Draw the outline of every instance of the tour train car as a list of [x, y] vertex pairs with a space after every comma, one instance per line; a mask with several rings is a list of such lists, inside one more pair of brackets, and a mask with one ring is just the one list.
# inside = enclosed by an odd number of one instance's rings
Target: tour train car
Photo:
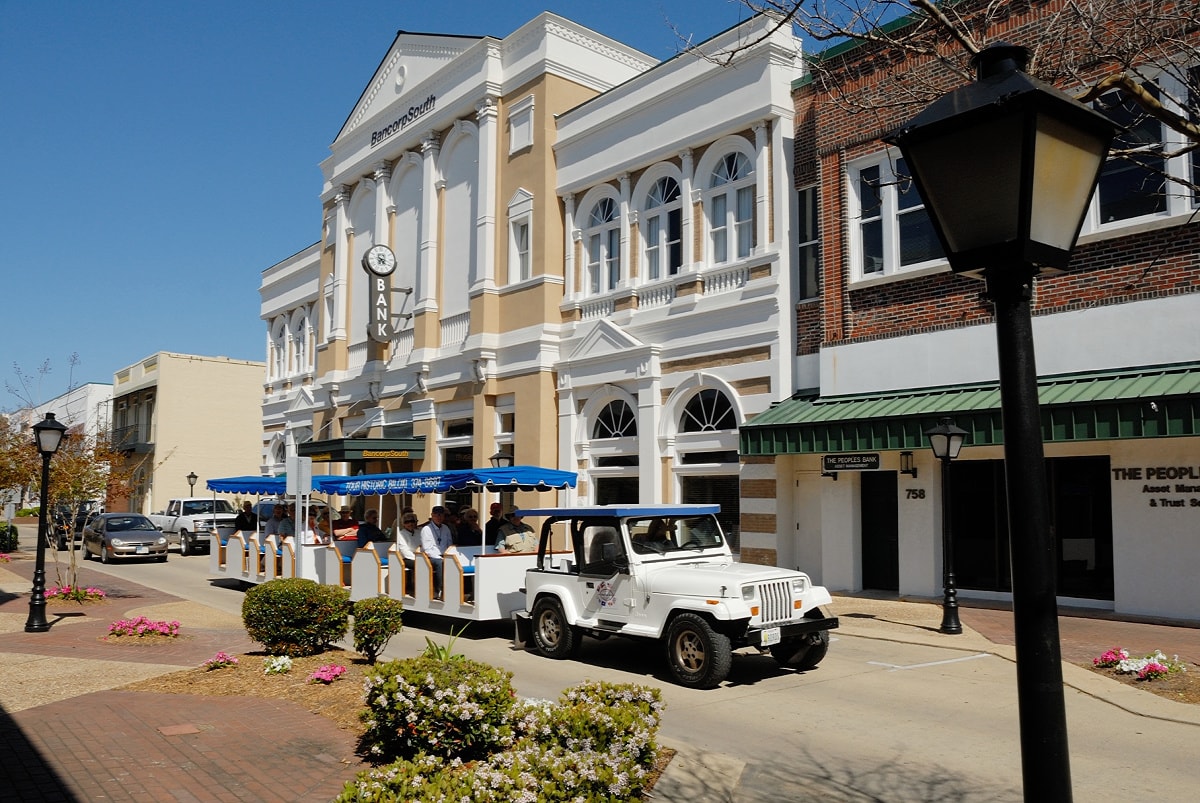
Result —
[[[223, 541], [215, 541], [209, 557], [212, 575], [255, 584], [282, 577], [302, 577], [348, 589], [353, 600], [383, 595], [399, 599], [406, 609], [477, 621], [508, 619], [525, 605], [523, 589], [526, 571], [536, 565], [537, 553], [496, 553], [492, 544], [458, 545], [454, 553], [443, 556], [443, 586], [441, 596], [436, 593], [434, 563], [418, 549], [412, 577], [405, 577], [406, 566], [393, 541], [372, 543], [360, 549], [354, 541], [334, 541], [330, 544], [296, 543], [296, 539], [262, 535], [262, 521], [254, 533], [236, 532]], [[502, 468], [350, 476], [313, 476], [313, 492], [335, 496], [380, 496], [396, 494], [439, 494], [451, 491], [556, 491], [575, 487], [576, 474], [531, 465]], [[207, 487], [214, 492], [283, 496], [286, 482], [282, 477], [238, 477], [208, 480]], [[295, 499], [297, 532], [302, 532], [308, 497]], [[549, 554], [550, 563], [571, 557], [565, 544], [562, 552]]]

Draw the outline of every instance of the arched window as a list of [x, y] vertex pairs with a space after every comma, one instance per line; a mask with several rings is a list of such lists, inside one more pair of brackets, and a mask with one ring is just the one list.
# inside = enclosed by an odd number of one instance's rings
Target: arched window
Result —
[[722, 391], [710, 388], [700, 390], [686, 404], [680, 419], [679, 429], [683, 432], [700, 432], [733, 429], [737, 427], [736, 416], [732, 404]]
[[625, 437], [637, 436], [637, 428], [636, 417], [628, 404], [623, 400], [614, 400], [604, 407], [596, 418], [592, 434], [593, 439]]
[[275, 323], [271, 330], [270, 343], [271, 350], [270, 361], [270, 380], [281, 380], [286, 374], [288, 347], [286, 323], [284, 319], [280, 318]]
[[715, 264], [749, 256], [755, 244], [755, 178], [753, 164], [745, 154], [735, 151], [726, 154], [718, 160], [710, 175], [707, 205], [710, 240], [710, 259]]
[[620, 217], [617, 202], [611, 196], [599, 200], [590, 212], [585, 237], [587, 256], [587, 267], [591, 292], [596, 293], [608, 292], [614, 289], [619, 281], [621, 272], [620, 255]]
[[682, 238], [681, 231], [682, 213], [680, 189], [678, 182], [672, 177], [667, 176], [658, 179], [647, 193], [641, 227], [645, 270], [645, 276], [652, 281], [678, 272], [682, 262]]

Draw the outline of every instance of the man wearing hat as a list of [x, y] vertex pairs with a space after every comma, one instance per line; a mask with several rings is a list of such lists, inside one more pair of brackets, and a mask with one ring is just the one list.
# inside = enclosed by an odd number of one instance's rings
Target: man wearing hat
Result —
[[532, 527], [523, 521], [523, 514], [519, 508], [513, 508], [508, 515], [508, 521], [500, 527], [499, 535], [502, 540], [498, 545], [498, 551], [514, 553], [519, 552], [532, 552], [538, 549], [538, 539]]
[[446, 510], [443, 506], [439, 505], [432, 508], [430, 520], [421, 528], [420, 535], [421, 548], [430, 561], [433, 568], [435, 596], [440, 599], [442, 595], [443, 557], [443, 552], [452, 545], [453, 541], [452, 531], [445, 525]]
[[358, 521], [353, 518], [350, 506], [341, 506], [339, 513], [339, 518], [332, 523], [333, 537], [338, 540], [357, 540]]

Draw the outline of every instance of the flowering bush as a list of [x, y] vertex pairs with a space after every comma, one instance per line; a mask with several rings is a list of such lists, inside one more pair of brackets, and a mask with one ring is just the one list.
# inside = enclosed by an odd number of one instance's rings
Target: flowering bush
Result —
[[106, 593], [101, 589], [94, 587], [81, 588], [68, 586], [52, 586], [44, 591], [44, 596], [46, 600], [57, 599], [81, 602], [91, 600], [101, 600], [106, 599]]
[[120, 620], [111, 624], [109, 630], [109, 635], [126, 636], [135, 636], [140, 637], [158, 635], [170, 637], [178, 637], [181, 624], [177, 621], [152, 621], [142, 615], [130, 620]]
[[339, 665], [325, 665], [320, 667], [309, 675], [308, 680], [309, 683], [323, 683], [327, 685], [331, 683], [346, 672], [346, 667]]
[[234, 666], [238, 664], [238, 659], [222, 651], [217, 653], [210, 659], [202, 664], [203, 668], [210, 671], [229, 666]]
[[1176, 656], [1169, 660], [1160, 650], [1141, 658], [1131, 658], [1127, 650], [1116, 647], [1093, 659], [1093, 665], [1098, 668], [1113, 668], [1118, 674], [1132, 674], [1145, 681], [1162, 678], [1174, 673], [1186, 671], [1186, 665]]
[[12, 558], [6, 553], [0, 553], [0, 563], [10, 563]]
[[447, 760], [424, 751], [385, 767], [366, 771], [346, 785], [338, 801], [429, 800], [469, 800], [481, 803], [508, 803], [512, 801], [638, 801], [656, 753], [655, 738], [663, 707], [659, 690], [646, 687], [589, 682], [564, 692], [557, 704], [544, 701], [527, 701], [513, 705], [510, 712], [515, 744], [482, 760], [464, 763], [460, 756]]
[[465, 659], [444, 661], [422, 656], [415, 658], [382, 663], [369, 670], [364, 686], [367, 709], [362, 715], [367, 727], [362, 740], [373, 756], [388, 760], [403, 757], [413, 758], [422, 753], [471, 761], [510, 745], [513, 740], [509, 718], [515, 696], [510, 672], [482, 663]]
[[275, 674], [285, 674], [291, 671], [292, 665], [292, 659], [285, 655], [283, 656], [270, 656], [264, 659], [264, 674], [268, 675]]

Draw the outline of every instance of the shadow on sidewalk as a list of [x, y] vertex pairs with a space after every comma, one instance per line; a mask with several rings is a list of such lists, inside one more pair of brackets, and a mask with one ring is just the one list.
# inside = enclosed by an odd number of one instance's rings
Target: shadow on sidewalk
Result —
[[4, 790], [3, 795], [6, 800], [34, 800], [75, 801], [79, 799], [4, 708], [0, 705], [0, 749], [4, 756], [0, 764], [0, 787]]

